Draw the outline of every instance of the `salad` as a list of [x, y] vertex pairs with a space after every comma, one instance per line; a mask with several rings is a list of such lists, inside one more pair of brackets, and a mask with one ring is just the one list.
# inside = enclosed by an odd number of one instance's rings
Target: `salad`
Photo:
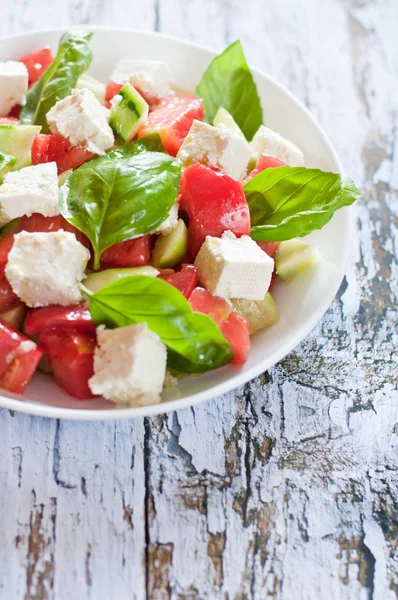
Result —
[[92, 60], [91, 33], [75, 31], [62, 35], [55, 57], [48, 47], [0, 64], [0, 226], [0, 388], [21, 394], [37, 369], [53, 376], [57, 384], [76, 399], [88, 399], [100, 395], [120, 405], [143, 405], [160, 401], [163, 387], [175, 385], [181, 375], [202, 373], [229, 364], [235, 369], [244, 364], [250, 350], [250, 336], [278, 321], [279, 313], [272, 296], [275, 279], [289, 280], [319, 261], [319, 251], [302, 239], [314, 230], [322, 228], [339, 208], [352, 204], [360, 195], [352, 181], [341, 175], [306, 167], [303, 154], [295, 144], [264, 125], [259, 95], [239, 41], [212, 60], [193, 94], [179, 92], [168, 64], [132, 58], [121, 59], [106, 83], [87, 74]]

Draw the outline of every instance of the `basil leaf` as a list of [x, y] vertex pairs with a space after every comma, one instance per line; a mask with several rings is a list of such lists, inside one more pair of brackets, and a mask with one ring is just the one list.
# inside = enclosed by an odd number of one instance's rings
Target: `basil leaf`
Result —
[[41, 125], [43, 134], [48, 131], [46, 116], [48, 112], [57, 101], [68, 96], [75, 87], [78, 79], [83, 72], [87, 70], [92, 60], [92, 52], [89, 44], [92, 34], [79, 31], [74, 31], [64, 34], [61, 38], [58, 51], [55, 60], [43, 74], [37, 82], [33, 84], [26, 95], [25, 104], [21, 109], [20, 118], [23, 123]]
[[141, 322], [145, 322], [151, 330], [157, 333], [168, 349], [168, 366], [174, 370], [187, 373], [202, 373], [227, 364], [233, 357], [231, 347], [211, 318], [204, 314], [193, 312], [189, 303], [178, 290], [163, 280], [145, 276], [133, 276], [118, 280], [93, 293], [83, 288], [84, 293], [88, 296], [91, 318], [96, 325], [103, 324], [111, 328], [127, 326]]
[[257, 88], [245, 57], [240, 40], [236, 41], [210, 63], [196, 89], [198, 95], [202, 98], [205, 112], [205, 120], [212, 124], [218, 109], [222, 107], [231, 114], [248, 140], [251, 140], [263, 121], [260, 100], [257, 92]]
[[361, 196], [352, 180], [339, 174], [301, 167], [293, 167], [285, 166], [266, 169], [258, 174], [244, 186], [245, 193], [250, 211], [252, 228], [251, 236], [254, 240], [263, 241], [281, 241], [307, 235], [316, 229], [320, 229], [328, 223], [338, 209], [350, 205]]
[[150, 233], [157, 229], [168, 216], [171, 208], [176, 200], [181, 172], [181, 163], [176, 159], [159, 151], [151, 151], [157, 144], [157, 136], [150, 136], [142, 141], [133, 142], [85, 163], [72, 173], [60, 190], [59, 201], [62, 215], [72, 224], [88, 236], [94, 250], [94, 268], [99, 269], [101, 253], [112, 245]]

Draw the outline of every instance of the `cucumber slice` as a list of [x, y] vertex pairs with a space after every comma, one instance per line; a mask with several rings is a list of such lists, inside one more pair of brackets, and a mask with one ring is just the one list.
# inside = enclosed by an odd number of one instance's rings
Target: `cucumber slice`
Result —
[[148, 265], [140, 267], [115, 269], [108, 269], [100, 272], [96, 272], [89, 275], [87, 277], [84, 281], [83, 285], [92, 292], [95, 292], [119, 279], [126, 277], [140, 275], [144, 275], [152, 277], [156, 277], [159, 273], [158, 270]]
[[213, 121], [213, 125], [219, 129], [226, 129], [232, 132], [237, 136], [241, 138], [246, 141], [246, 139], [243, 133], [236, 122], [232, 116], [227, 110], [222, 107], [220, 107], [217, 112], [215, 116]]
[[110, 125], [121, 138], [125, 142], [131, 141], [135, 135], [140, 126], [146, 123], [148, 116], [149, 107], [146, 101], [130, 83], [126, 83], [120, 90], [113, 103], [110, 114]]
[[286, 281], [294, 277], [319, 262], [320, 258], [318, 250], [314, 247], [300, 239], [294, 239], [282, 242], [281, 241], [275, 256], [275, 261], [276, 271], [278, 275], [282, 280]]
[[102, 105], [106, 104], [105, 103], [105, 98], [106, 86], [100, 81], [86, 73], [83, 73], [79, 78], [76, 84], [76, 89], [87, 89], [93, 93]]
[[20, 162], [24, 161], [29, 153], [35, 136], [40, 132], [41, 128], [40, 126], [11, 124], [0, 124], [0, 151], [13, 156]]
[[27, 308], [25, 304], [21, 303], [18, 305], [0, 313], [0, 321], [4, 323], [17, 330], [20, 329], [24, 321], [27, 312]]
[[4, 237], [11, 232], [16, 233], [20, 231], [20, 228], [21, 218], [16, 218], [5, 225], [1, 228], [0, 233], [0, 238]]
[[58, 176], [58, 187], [61, 187], [65, 182], [68, 177], [72, 174], [73, 170], [71, 169], [65, 171]]
[[171, 268], [178, 264], [184, 257], [188, 248], [188, 230], [183, 220], [179, 218], [177, 226], [172, 232], [167, 235], [162, 235], [157, 238], [154, 249], [152, 253], [152, 261], [155, 267], [162, 268]]
[[256, 333], [258, 331], [274, 324], [279, 320], [280, 314], [276, 305], [269, 292], [268, 291], [263, 300], [255, 301], [243, 299], [232, 299], [231, 302], [234, 311], [246, 319], [249, 327], [249, 331], [251, 335]]

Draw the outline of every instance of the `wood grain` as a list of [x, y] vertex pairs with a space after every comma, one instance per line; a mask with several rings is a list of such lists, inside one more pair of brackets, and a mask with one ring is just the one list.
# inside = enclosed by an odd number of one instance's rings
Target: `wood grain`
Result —
[[331, 137], [346, 169], [363, 190], [353, 245], [353, 257], [338, 297], [321, 323], [300, 347], [272, 370], [234, 392], [191, 409], [151, 419], [112, 423], [58, 422], [0, 411], [0, 508], [0, 598], [5, 600], [134, 599], [279, 599], [288, 600], [351, 599], [391, 600], [398, 595], [398, 395], [397, 383], [398, 211], [397, 107], [398, 103], [398, 4], [393, 0], [281, 0], [277, 3], [254, 0], [155, 0], [151, 1], [67, 0], [56, 5], [48, 0], [2, 0], [1, 36], [30, 29], [92, 22], [161, 31], [220, 48], [240, 37], [251, 63], [274, 75], [309, 106]]

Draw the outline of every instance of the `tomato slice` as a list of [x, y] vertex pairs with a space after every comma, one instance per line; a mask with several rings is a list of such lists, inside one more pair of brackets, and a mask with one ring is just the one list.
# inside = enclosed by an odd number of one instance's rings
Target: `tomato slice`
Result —
[[269, 256], [274, 259], [277, 250], [280, 244], [280, 242], [266, 242], [256, 241], [257, 245]]
[[245, 183], [249, 182], [253, 177], [264, 170], [277, 167], [286, 166], [286, 163], [276, 158], [270, 156], [262, 155], [256, 165], [245, 180], [244, 184]]
[[20, 62], [24, 63], [28, 71], [29, 77], [29, 86], [36, 82], [47, 69], [54, 60], [52, 52], [50, 48], [45, 47], [41, 49], [27, 54], [20, 58]]
[[36, 346], [26, 352], [21, 346], [22, 342], [29, 342], [28, 338], [4, 323], [0, 322], [0, 387], [15, 393], [22, 393], [34, 373], [42, 355], [42, 351]]
[[228, 340], [231, 345], [234, 357], [230, 363], [234, 365], [243, 365], [246, 361], [248, 353], [250, 349], [250, 335], [248, 325], [245, 319], [236, 313], [232, 311], [228, 318], [223, 323], [220, 328], [223, 336]]
[[108, 268], [112, 265], [116, 267], [130, 267], [141, 266], [147, 264], [150, 258], [152, 243], [152, 235], [146, 235], [138, 238], [115, 244], [103, 252], [101, 256], [101, 264], [107, 268]]
[[4, 272], [4, 269], [8, 259], [8, 255], [13, 245], [14, 241], [14, 232], [10, 232], [5, 236], [0, 239], [0, 274]]
[[179, 271], [168, 274], [162, 275], [161, 273], [160, 278], [161, 278], [171, 285], [175, 287], [187, 298], [189, 298], [192, 292], [198, 283], [197, 267], [194, 265], [183, 265]]
[[88, 385], [88, 381], [94, 372], [93, 368], [94, 352], [96, 343], [95, 336], [86, 332], [80, 332], [73, 330], [59, 330], [53, 329], [40, 334], [40, 343], [48, 359], [54, 375], [55, 380], [59, 386], [63, 388], [68, 394], [78, 399], [88, 399], [94, 397]]
[[0, 313], [8, 309], [17, 304], [19, 300], [18, 296], [14, 293], [4, 273], [0, 275]]
[[242, 184], [223, 173], [216, 171], [205, 165], [195, 163], [187, 168], [183, 173], [180, 184], [180, 208], [188, 214], [189, 220], [188, 230], [189, 234], [189, 250], [192, 258], [195, 258], [207, 235], [218, 237], [226, 230], [230, 230], [237, 236], [250, 235], [250, 213]]
[[224, 321], [228, 318], [232, 311], [232, 310], [226, 300], [218, 296], [214, 296], [207, 290], [197, 287], [199, 288], [194, 289], [189, 298], [189, 302], [192, 308], [196, 312], [200, 312], [205, 314], [212, 318], [216, 323], [220, 327]]
[[31, 150], [32, 160], [33, 165], [51, 162], [56, 162], [59, 174], [70, 169], [75, 169], [85, 162], [92, 159], [95, 155], [85, 148], [77, 146], [71, 146], [70, 142], [62, 136], [55, 134], [37, 134], [33, 142]]
[[117, 95], [123, 86], [123, 84], [112, 81], [110, 81], [107, 86], [106, 88], [105, 95], [105, 106], [108, 108], [112, 107], [111, 106], [111, 101], [115, 95]]
[[165, 149], [171, 156], [176, 156], [179, 149], [191, 126], [194, 119], [203, 120], [204, 111], [201, 99], [192, 95], [176, 94], [173, 94], [160, 100], [156, 106], [149, 114], [147, 122], [138, 130], [138, 138], [142, 137], [158, 131]]
[[[62, 230], [70, 232], [74, 234], [77, 240], [90, 250], [90, 243], [87, 237], [60, 215], [53, 217], [46, 217], [38, 213], [34, 213], [29, 217], [25, 215], [21, 220], [21, 230], [31, 232], [54, 232], [62, 229]], [[0, 241], [0, 266], [1, 264], [1, 239]]]
[[228, 302], [224, 299], [213, 295], [205, 289], [199, 288], [195, 288], [189, 298], [189, 302], [194, 311], [206, 314], [215, 321], [225, 339], [230, 343], [234, 356], [231, 362], [234, 365], [241, 365], [245, 363], [250, 347], [250, 338], [249, 329], [246, 320], [231, 310]]
[[29, 335], [39, 334], [47, 330], [56, 328], [63, 329], [72, 329], [81, 332], [95, 333], [95, 327], [91, 319], [90, 311], [85, 304], [77, 304], [79, 305], [63, 306], [56, 305], [32, 309], [28, 313], [24, 326], [25, 332]]

